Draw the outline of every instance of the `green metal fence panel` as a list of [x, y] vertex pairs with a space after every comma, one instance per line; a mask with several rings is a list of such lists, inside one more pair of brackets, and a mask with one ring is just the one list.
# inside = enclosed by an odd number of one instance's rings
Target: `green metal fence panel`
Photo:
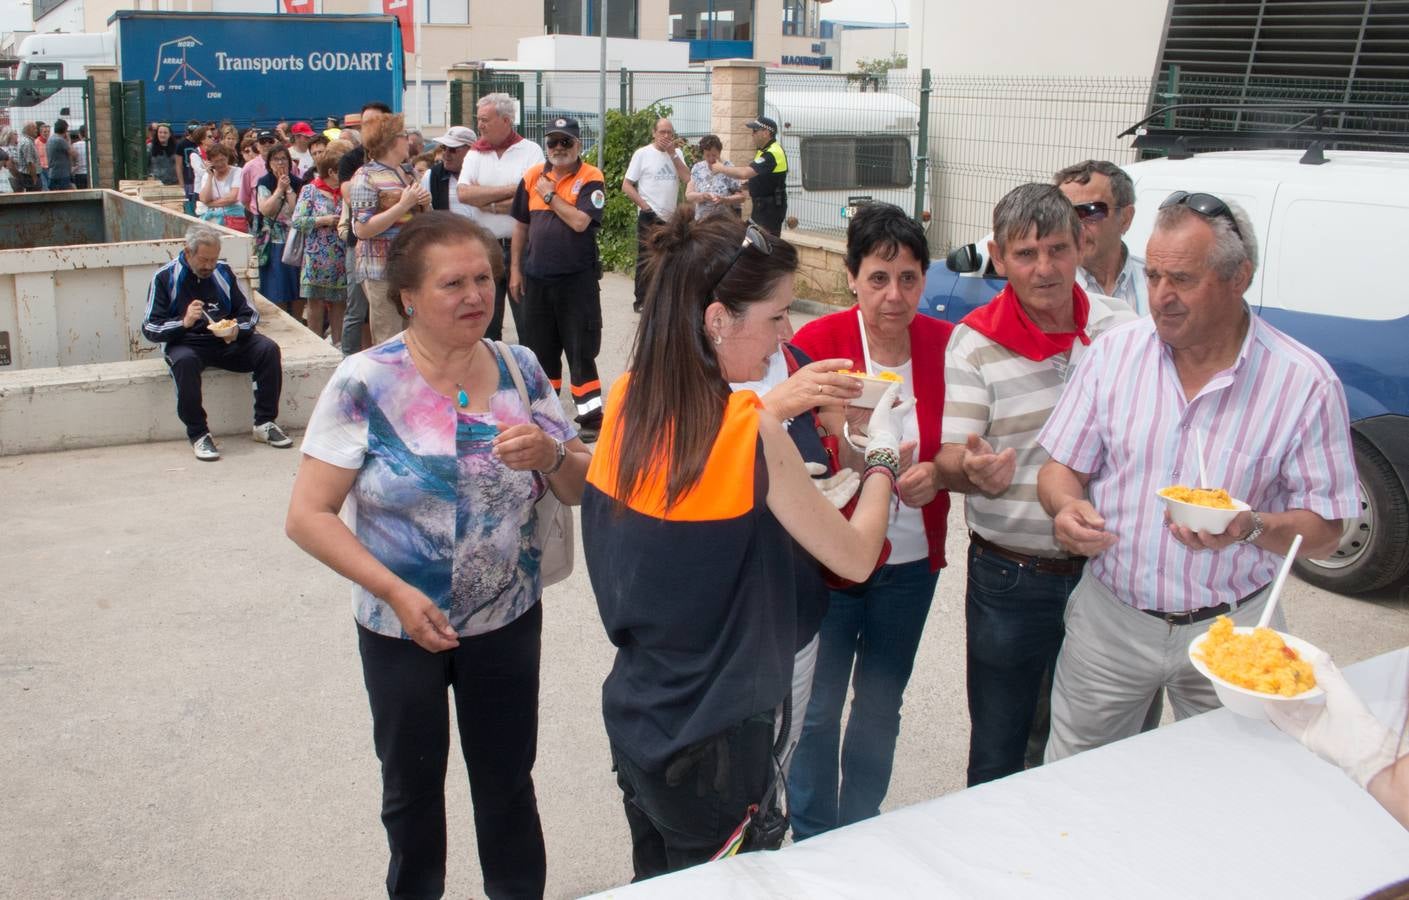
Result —
[[94, 134], [95, 114], [92, 79], [58, 79], [0, 80], [0, 108], [8, 112], [10, 126], [17, 132], [30, 123], [43, 123], [51, 127], [60, 118], [68, 123], [72, 140], [80, 127], [86, 125], [89, 133], [88, 148], [90, 183], [96, 183], [97, 171], [93, 165], [96, 150], [95, 141], [102, 138]]
[[449, 121], [451, 125], [466, 124], [463, 105], [463, 93], [465, 82], [459, 79], [453, 79], [449, 81], [448, 92]]
[[140, 81], [114, 82], [110, 85], [112, 108], [113, 138], [114, 181], [145, 178], [147, 170], [145, 105], [144, 84]]

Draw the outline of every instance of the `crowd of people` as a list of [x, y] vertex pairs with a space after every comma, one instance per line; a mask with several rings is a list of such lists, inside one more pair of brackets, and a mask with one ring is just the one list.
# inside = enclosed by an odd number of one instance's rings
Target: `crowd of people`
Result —
[[[353, 584], [354, 612], [382, 779], [390, 896], [438, 896], [444, 891], [448, 710], [452, 694], [469, 778], [486, 893], [492, 897], [542, 896], [547, 863], [532, 774], [537, 750], [544, 498], [580, 506], [585, 563], [615, 661], [601, 693], [604, 725], [640, 880], [737, 852], [802, 840], [877, 814], [888, 790], [905, 691], [945, 557], [950, 492], [963, 494], [967, 539], [968, 784], [976, 785], [1157, 727], [1166, 701], [1179, 719], [1219, 704], [1184, 652], [1215, 615], [1256, 622], [1281, 557], [1299, 534], [1303, 555], [1325, 555], [1359, 505], [1344, 390], [1325, 361], [1255, 316], [1242, 299], [1258, 263], [1257, 235], [1243, 210], [1211, 194], [1178, 192], [1161, 204], [1148, 247], [1126, 247], [1134, 189], [1117, 165], [1092, 159], [1012, 190], [995, 205], [990, 255], [1008, 287], [957, 325], [917, 314], [930, 254], [922, 227], [893, 205], [865, 204], [848, 224], [845, 266], [855, 305], [791, 330], [797, 252], [780, 234], [787, 163], [771, 119], [748, 122], [758, 153], [750, 166], [720, 160], [721, 141], [708, 135], [692, 170], [667, 118], [633, 156], [620, 189], [640, 208], [634, 305], [641, 315], [624, 376], [604, 388], [597, 371], [602, 315], [596, 238], [608, 188], [600, 169], [582, 160], [579, 123], [565, 116], [548, 123], [542, 148], [515, 132], [510, 97], [485, 96], [474, 124], [449, 128], [420, 176], [402, 117], [370, 103], [322, 147], [301, 129], [252, 137], [249, 184], [210, 129], [192, 129], [195, 200], [204, 219], [252, 219], [266, 295], [331, 332], [347, 354], [310, 418], [286, 524], [291, 539]], [[215, 451], [198, 398], [202, 365], [254, 373], [256, 440], [290, 446], [276, 419], [279, 366], [232, 274], [216, 260], [219, 231], [197, 227], [155, 284], [145, 334], [163, 343], [178, 386], [178, 411], [201, 459]], [[1409, 828], [1409, 765], [1400, 734], [1373, 721], [1327, 658], [1316, 660], [1330, 702], [1278, 718], [1283, 729], [1346, 770]], [[1218, 536], [1164, 521], [1154, 491], [1187, 475], [1201, 439], [1216, 482], [1250, 505]], [[849, 370], [889, 383], [873, 405]], [[504, 310], [513, 316], [520, 345], [502, 342]], [[563, 412], [563, 356], [573, 415]]]
[[68, 122], [61, 118], [51, 124], [41, 121], [26, 123], [18, 129], [0, 125], [0, 193], [14, 193], [38, 191], [83, 189], [89, 187], [88, 164], [88, 134], [86, 124], [71, 130]]

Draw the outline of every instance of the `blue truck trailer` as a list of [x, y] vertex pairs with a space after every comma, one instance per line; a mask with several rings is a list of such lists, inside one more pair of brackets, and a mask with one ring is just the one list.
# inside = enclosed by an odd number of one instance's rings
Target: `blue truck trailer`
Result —
[[[51, 91], [36, 83], [68, 81], [85, 78], [84, 65], [117, 64], [121, 80], [145, 82], [146, 120], [170, 122], [179, 132], [189, 120], [271, 124], [281, 119], [321, 123], [323, 118], [358, 111], [365, 102], [378, 99], [399, 111], [405, 85], [400, 25], [394, 16], [151, 12], [122, 10], [110, 16], [108, 35], [36, 34], [25, 38], [19, 49], [19, 81], [26, 85], [4, 97], [13, 125], [39, 117], [37, 106], [54, 107], [57, 93], [76, 90], [55, 85]], [[83, 104], [77, 94], [71, 104], [70, 121], [81, 121]]]
[[174, 123], [229, 119], [239, 124], [272, 123], [280, 119], [314, 121], [359, 110], [364, 102], [379, 100], [399, 111], [405, 81], [399, 23], [390, 15], [199, 14], [119, 11], [108, 20], [116, 33], [119, 70], [123, 79], [146, 81], [147, 119]]

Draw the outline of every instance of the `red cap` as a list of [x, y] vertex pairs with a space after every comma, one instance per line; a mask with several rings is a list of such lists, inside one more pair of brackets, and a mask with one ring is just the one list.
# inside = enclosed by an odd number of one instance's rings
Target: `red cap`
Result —
[[298, 121], [290, 128], [291, 134], [313, 136], [315, 133], [311, 126], [306, 121]]

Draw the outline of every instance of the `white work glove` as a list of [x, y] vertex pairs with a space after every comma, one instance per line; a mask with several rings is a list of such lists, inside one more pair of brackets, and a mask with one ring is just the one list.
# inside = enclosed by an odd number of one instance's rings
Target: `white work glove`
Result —
[[1318, 651], [1304, 656], [1313, 666], [1317, 682], [1326, 694], [1324, 705], [1309, 701], [1296, 704], [1265, 703], [1268, 716], [1275, 725], [1325, 760], [1339, 767], [1363, 788], [1379, 772], [1394, 763], [1398, 753], [1398, 742], [1395, 735], [1372, 714], [1356, 694], [1326, 653]]
[[805, 462], [805, 466], [815, 486], [826, 500], [838, 510], [844, 508], [850, 501], [860, 487], [860, 476], [851, 468], [844, 468], [834, 475], [826, 477], [827, 467], [822, 464], [813, 462]]
[[874, 456], [880, 451], [890, 451], [898, 465], [902, 430], [904, 419], [914, 405], [914, 399], [897, 400], [901, 386], [898, 381], [890, 385], [882, 395], [870, 417], [867, 429], [869, 437], [866, 447], [867, 464], [872, 464]]

